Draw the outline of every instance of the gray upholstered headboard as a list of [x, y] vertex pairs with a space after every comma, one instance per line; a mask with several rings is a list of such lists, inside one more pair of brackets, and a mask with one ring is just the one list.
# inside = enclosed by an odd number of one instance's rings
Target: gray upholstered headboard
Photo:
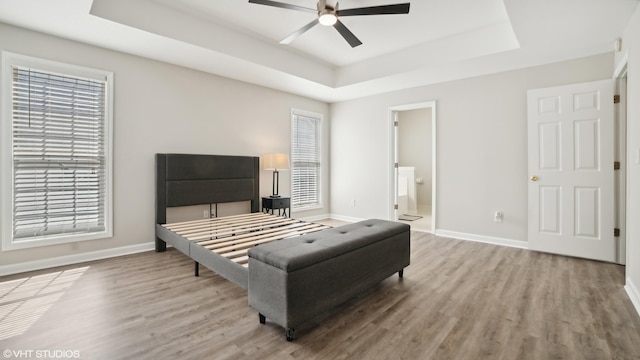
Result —
[[251, 212], [259, 212], [259, 158], [246, 156], [206, 155], [180, 154], [156, 154], [156, 223], [161, 224], [166, 223], [166, 209], [169, 207], [208, 204], [243, 201], [251, 200]]

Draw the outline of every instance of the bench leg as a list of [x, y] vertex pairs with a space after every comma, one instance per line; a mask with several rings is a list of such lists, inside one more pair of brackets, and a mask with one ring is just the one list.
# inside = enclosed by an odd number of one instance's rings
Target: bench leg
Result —
[[266, 323], [266, 319], [264, 315], [260, 313], [258, 314], [259, 316], [259, 320], [260, 324], [264, 324]]
[[295, 340], [294, 339], [294, 329], [292, 328], [286, 328], [285, 331], [286, 340], [289, 341]]
[[194, 274], [197, 278], [199, 275], [199, 263], [196, 261], [194, 261]]
[[399, 278], [403, 278], [403, 273], [404, 269], [403, 269], [398, 272]]

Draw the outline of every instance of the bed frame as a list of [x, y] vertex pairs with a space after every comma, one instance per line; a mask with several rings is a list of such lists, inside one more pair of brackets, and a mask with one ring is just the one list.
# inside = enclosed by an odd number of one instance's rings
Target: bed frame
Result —
[[[259, 157], [214, 155], [168, 154], [156, 154], [156, 251], [161, 252], [166, 250], [167, 243], [193, 259], [195, 263], [195, 275], [198, 276], [200, 263], [218, 274], [246, 289], [248, 285], [248, 249], [259, 244], [284, 238], [322, 230], [330, 227], [259, 212]], [[242, 201], [251, 201], [251, 214], [228, 217], [206, 219], [170, 224], [166, 224], [166, 210], [170, 207], [198, 205], [207, 205]]]

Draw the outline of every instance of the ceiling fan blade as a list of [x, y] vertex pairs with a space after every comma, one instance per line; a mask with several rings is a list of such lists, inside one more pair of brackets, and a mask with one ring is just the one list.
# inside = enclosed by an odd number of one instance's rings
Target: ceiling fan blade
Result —
[[280, 40], [280, 44], [288, 44], [307, 31], [319, 23], [319, 19], [314, 19], [313, 21], [304, 26], [281, 41]]
[[398, 14], [408, 14], [410, 7], [410, 3], [402, 3], [398, 4], [395, 4], [376, 6], [339, 10], [336, 12], [337, 16], [346, 16], [369, 15]]
[[306, 12], [309, 12], [317, 14], [317, 9], [313, 9], [295, 5], [278, 2], [269, 0], [249, 0], [249, 4], [250, 3], [265, 5], [275, 7]]
[[354, 48], [362, 44], [362, 42], [343, 24], [340, 20], [336, 20], [338, 21], [333, 25], [342, 36], [351, 46], [353, 48]]

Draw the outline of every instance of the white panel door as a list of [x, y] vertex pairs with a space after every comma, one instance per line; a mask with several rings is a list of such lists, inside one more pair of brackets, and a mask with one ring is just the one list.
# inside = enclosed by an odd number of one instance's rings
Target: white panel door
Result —
[[613, 79], [594, 82], [532, 90], [528, 91], [528, 168], [529, 172], [528, 199], [529, 207], [528, 231], [529, 245], [532, 250], [614, 262], [616, 258], [616, 244], [614, 234], [614, 144]]

